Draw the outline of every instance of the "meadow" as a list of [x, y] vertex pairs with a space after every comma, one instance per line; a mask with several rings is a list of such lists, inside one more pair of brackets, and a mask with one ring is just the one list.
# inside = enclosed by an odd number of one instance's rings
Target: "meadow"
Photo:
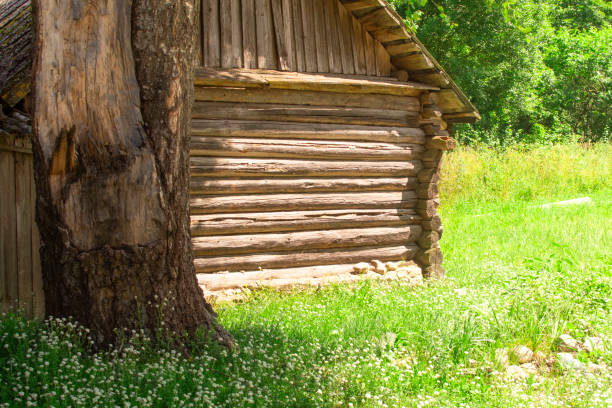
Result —
[[[366, 282], [282, 293], [267, 291], [252, 292], [244, 303], [215, 305], [221, 322], [235, 337], [240, 349], [232, 352], [202, 341], [185, 354], [161, 343], [154, 346], [142, 333], [136, 333], [119, 348], [105, 353], [88, 353], [88, 331], [69, 321], [52, 319], [42, 322], [29, 322], [17, 315], [5, 315], [0, 321], [0, 406], [109, 407], [479, 407], [607, 407], [612, 405], [612, 316], [609, 308], [612, 291], [612, 206], [611, 147], [607, 143], [593, 146], [570, 145], [508, 149], [502, 152], [484, 148], [460, 149], [446, 157], [441, 185], [442, 215], [446, 229], [442, 241], [447, 279], [414, 288], [398, 282]], [[592, 335], [603, 339], [604, 348], [591, 353], [581, 352], [576, 357], [585, 365], [597, 366], [598, 370], [564, 370], [558, 365], [522, 378], [509, 376], [496, 360], [496, 350], [524, 345], [553, 359], [557, 350], [556, 340], [563, 333], [580, 340]], [[593, 200], [591, 204], [542, 208], [539, 204], [587, 196]]]

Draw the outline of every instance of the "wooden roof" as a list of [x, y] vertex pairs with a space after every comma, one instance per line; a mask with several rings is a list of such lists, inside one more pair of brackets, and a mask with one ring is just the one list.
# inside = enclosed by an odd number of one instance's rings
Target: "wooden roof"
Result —
[[439, 102], [440, 107], [443, 111], [446, 120], [452, 122], [474, 122], [480, 119], [479, 112], [426, 48], [418, 39], [415, 34], [409, 30], [403, 20], [391, 5], [384, 0], [340, 0], [345, 7], [351, 12], [376, 40], [380, 41], [390, 55], [392, 63], [396, 69], [408, 71], [410, 79], [441, 88]]
[[15, 105], [30, 92], [30, 83], [32, 56], [32, 20], [30, 0], [0, 0], [0, 96], [4, 102], [11, 106]]

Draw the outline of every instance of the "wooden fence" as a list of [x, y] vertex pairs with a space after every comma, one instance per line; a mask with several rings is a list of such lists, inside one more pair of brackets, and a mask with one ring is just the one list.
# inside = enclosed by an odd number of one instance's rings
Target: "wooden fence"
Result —
[[33, 173], [33, 160], [29, 138], [4, 135], [0, 134], [0, 313], [21, 307], [29, 317], [42, 317], [44, 313], [44, 297], [39, 254], [39, 237], [35, 217], [35, 189]]

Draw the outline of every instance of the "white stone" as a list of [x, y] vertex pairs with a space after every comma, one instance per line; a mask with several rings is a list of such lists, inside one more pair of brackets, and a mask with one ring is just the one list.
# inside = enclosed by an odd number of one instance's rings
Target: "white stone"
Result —
[[584, 364], [575, 358], [573, 354], [565, 352], [560, 352], [562, 353], [557, 353], [557, 359], [560, 365], [563, 369], [570, 370], [584, 370], [585, 368]]
[[556, 343], [560, 352], [571, 352], [580, 351], [582, 348], [581, 344], [574, 338], [567, 334], [563, 334], [557, 339]]
[[510, 377], [515, 378], [523, 379], [528, 377], [528, 375], [520, 366], [512, 365], [511, 365], [507, 368], [506, 372]]
[[543, 366], [547, 365], [547, 357], [543, 352], [539, 351], [537, 351], [534, 355], [534, 359], [537, 363], [539, 366]]
[[390, 271], [394, 271], [400, 268], [403, 262], [402, 261], [396, 262], [392, 262], [390, 261], [385, 264], [387, 270]]
[[374, 272], [375, 272], [382, 275], [386, 273], [387, 269], [384, 263], [378, 260], [375, 260], [371, 262], [374, 266]]
[[353, 268], [355, 273], [361, 274], [365, 274], [370, 270], [371, 266], [370, 264], [365, 262], [363, 262], [356, 264]]
[[521, 369], [526, 373], [532, 375], [534, 375], [538, 373], [538, 370], [534, 363], [526, 363], [525, 364], [521, 364]]
[[513, 348], [512, 353], [519, 363], [522, 364], [529, 363], [533, 361], [534, 355], [533, 351], [529, 348], [525, 346], [517, 346]]
[[584, 342], [584, 346], [585, 350], [589, 353], [593, 353], [595, 351], [603, 351], [604, 347], [603, 341], [601, 338], [597, 337], [586, 337]]

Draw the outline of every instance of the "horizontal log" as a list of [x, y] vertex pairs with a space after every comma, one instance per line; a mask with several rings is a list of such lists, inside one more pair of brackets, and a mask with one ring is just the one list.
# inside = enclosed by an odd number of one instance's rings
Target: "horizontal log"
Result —
[[381, 178], [320, 178], [306, 179], [284, 178], [240, 179], [215, 179], [203, 177], [191, 177], [190, 190], [192, 195], [198, 194], [217, 195], [240, 194], [268, 193], [333, 192], [391, 191], [400, 191], [414, 189], [418, 184], [416, 177]]
[[258, 139], [209, 137], [193, 136], [190, 144], [191, 156], [235, 157], [296, 158], [362, 160], [409, 160], [417, 158], [425, 151], [423, 145], [413, 144], [396, 144], [376, 142], [369, 143], [342, 141], [316, 141], [281, 139]]
[[300, 91], [277, 89], [206, 87], [195, 87], [195, 101], [250, 103], [263, 103], [291, 105], [337, 106], [416, 111], [420, 110], [420, 103], [418, 97], [373, 94], [364, 95], [360, 94], [307, 91]]
[[335, 74], [315, 74], [245, 69], [218, 70], [207, 68], [200, 68], [196, 70], [195, 86], [202, 86], [253, 87], [279, 89], [287, 89], [311, 91], [320, 91], [365, 94], [384, 94], [406, 96], [417, 96], [425, 90], [438, 90], [439, 88], [417, 83], [399, 83], [393, 78], [385, 78]]
[[214, 102], [195, 102], [192, 111], [192, 117], [197, 119], [218, 120], [284, 121], [306, 123], [323, 123], [357, 125], [396, 126], [412, 126], [417, 127], [419, 123], [418, 112], [413, 112], [398, 110], [386, 110], [366, 108], [322, 106], [292, 105], [258, 104]]
[[420, 248], [416, 245], [389, 247], [327, 250], [316, 250], [291, 253], [277, 253], [273, 252], [251, 255], [216, 257], [195, 257], [194, 262], [196, 273], [207, 273], [224, 271], [231, 272], [244, 271], [271, 268], [288, 268], [330, 264], [344, 264], [364, 262], [369, 262], [373, 260], [388, 261], [411, 260]]
[[211, 256], [258, 253], [265, 252], [290, 252], [319, 249], [403, 245], [414, 242], [419, 238], [422, 230], [417, 224], [412, 226], [369, 228], [361, 228], [330, 230], [306, 231], [279, 233], [269, 233], [242, 235], [196, 237], [192, 238], [192, 247], [195, 256]]
[[254, 287], [264, 282], [282, 279], [293, 280], [303, 279], [307, 278], [316, 279], [353, 273], [354, 264], [344, 264], [342, 265], [318, 265], [306, 267], [274, 269], [269, 269], [244, 272], [221, 273], [215, 274], [197, 274], [198, 283], [204, 287], [208, 291], [217, 291], [231, 289], [240, 289], [246, 287]]
[[321, 124], [313, 123], [306, 126], [298, 123], [282, 122], [265, 122], [236, 120], [232, 121], [226, 120], [209, 120], [193, 119], [192, 124], [192, 135], [199, 136], [239, 137], [254, 138], [280, 138], [318, 140], [347, 140], [381, 142], [426, 144], [425, 131], [417, 127], [391, 127]]
[[444, 118], [447, 122], [454, 123], [474, 123], [482, 118], [478, 112], [469, 111], [471, 112], [454, 113], [444, 114]]
[[290, 211], [276, 212], [193, 215], [191, 219], [191, 233], [193, 237], [202, 236], [239, 234], [251, 234], [255, 233], [337, 229], [399, 226], [418, 224], [421, 220], [414, 210], [402, 209], [358, 209], [355, 210]]
[[[244, 288], [254, 289], [267, 288], [278, 290], [292, 290], [296, 288], [327, 286], [331, 284], [341, 284], [356, 283], [366, 280], [402, 281], [411, 285], [421, 285], [423, 281], [423, 273], [420, 267], [411, 262], [410, 266], [405, 267], [399, 272], [395, 271], [382, 275], [372, 271], [362, 274], [353, 274], [354, 264], [338, 265], [328, 265], [292, 268], [272, 269], [244, 272], [201, 274], [197, 275], [200, 285], [204, 292], [204, 296], [219, 301], [231, 301], [245, 298]], [[272, 275], [281, 277], [267, 278]]]
[[273, 177], [391, 177], [414, 176], [420, 172], [423, 167], [422, 162], [418, 160], [397, 162], [343, 161], [295, 160], [240, 158], [225, 158], [191, 157], [191, 174], [195, 176], [218, 177], [256, 177], [260, 176]]
[[254, 195], [234, 196], [211, 196], [191, 197], [190, 204], [192, 214], [202, 214], [236, 212], [262, 212], [285, 211], [298, 211], [336, 209], [386, 209], [415, 208], [417, 199], [413, 190], [403, 192], [374, 192], [352, 193], [324, 193], [302, 194]]

